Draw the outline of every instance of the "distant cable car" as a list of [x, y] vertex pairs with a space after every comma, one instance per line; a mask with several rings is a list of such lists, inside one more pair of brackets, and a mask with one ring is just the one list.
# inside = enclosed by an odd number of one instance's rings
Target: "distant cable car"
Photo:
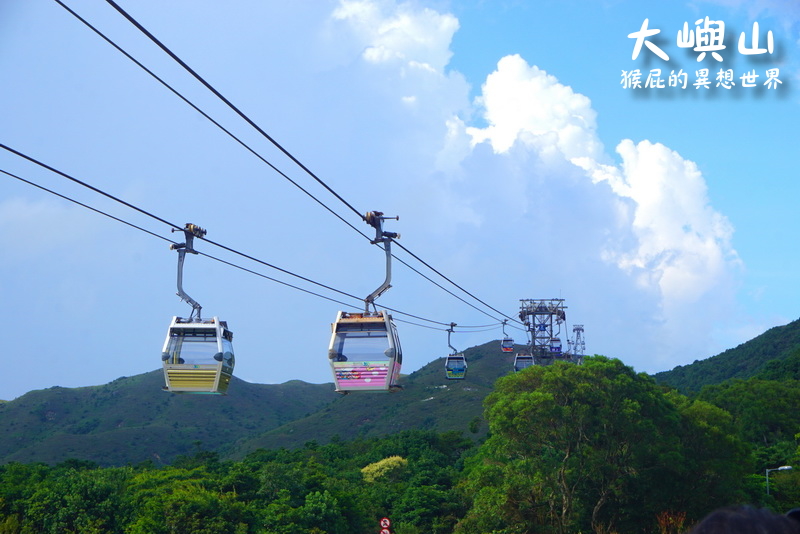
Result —
[[452, 351], [445, 359], [445, 377], [450, 380], [461, 380], [465, 378], [467, 369], [467, 362], [463, 353], [459, 353], [450, 343], [450, 336], [456, 324], [452, 322], [448, 331], [448, 345]]
[[183, 266], [186, 252], [197, 254], [193, 248], [193, 237], [203, 237], [207, 231], [189, 222], [183, 230], [186, 238], [186, 243], [172, 244], [170, 248], [178, 250], [178, 271], [177, 280], [178, 296], [193, 307], [189, 318], [173, 317], [169, 327], [162, 351], [162, 358], [165, 380], [164, 390], [177, 393], [216, 394], [226, 394], [232, 375], [235, 361], [232, 343], [233, 336], [225, 321], [221, 321], [216, 317], [204, 321], [201, 317], [201, 306], [184, 291], [182, 285]]
[[465, 378], [467, 369], [467, 363], [463, 353], [458, 353], [456, 354], [451, 354], [447, 356], [445, 362], [446, 378], [452, 380], [459, 380]]
[[562, 345], [561, 340], [557, 337], [555, 337], [550, 339], [550, 351], [554, 356], [559, 357], [562, 352]]
[[[328, 356], [333, 374], [336, 392], [344, 394], [360, 391], [396, 391], [403, 388], [398, 383], [402, 361], [402, 352], [396, 328], [390, 315], [385, 311], [376, 311], [373, 301], [390, 287], [391, 275], [391, 241], [400, 234], [382, 231], [382, 222], [387, 219], [399, 219], [399, 217], [383, 217], [383, 213], [375, 211], [366, 213], [365, 221], [376, 229], [376, 236], [372, 244], [382, 243], [386, 254], [386, 276], [384, 282], [365, 299], [365, 308], [363, 313], [338, 312], [336, 320], [332, 325], [332, 334], [328, 350]], [[370, 305], [374, 309], [370, 313]]]
[[532, 355], [528, 353], [518, 353], [515, 355], [514, 366], [514, 371], [517, 372], [534, 365], [534, 360]]
[[402, 362], [402, 354], [396, 328], [390, 315], [385, 311], [373, 313], [349, 313], [340, 311], [335, 322], [332, 326], [333, 333], [328, 352], [337, 392], [344, 393], [355, 391], [393, 391], [401, 388], [397, 384]]
[[505, 330], [505, 326], [508, 320], [504, 320], [502, 324], [504, 337], [501, 341], [501, 351], [504, 352], [509, 353], [514, 351], [514, 342], [512, 338], [506, 334]]

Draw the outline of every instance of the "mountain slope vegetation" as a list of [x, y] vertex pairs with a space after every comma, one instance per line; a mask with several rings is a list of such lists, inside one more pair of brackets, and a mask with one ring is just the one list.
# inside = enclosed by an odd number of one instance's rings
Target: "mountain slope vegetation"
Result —
[[[298, 380], [276, 385], [251, 384], [235, 378], [226, 397], [163, 394], [163, 376], [160, 370], [131, 377], [123, 377], [105, 385], [71, 389], [57, 387], [31, 392], [13, 401], [0, 403], [0, 462], [42, 462], [53, 464], [73, 459], [95, 462], [103, 466], [135, 464], [148, 461], [160, 465], [171, 463], [175, 458], [202, 450], [214, 451], [226, 459], [239, 459], [259, 449], [294, 448], [340, 440], [378, 438], [411, 429], [460, 432], [479, 442], [489, 430], [484, 418], [483, 400], [492, 392], [497, 379], [512, 372], [513, 355], [500, 352], [497, 340], [464, 351], [469, 365], [466, 380], [445, 380], [442, 357], [401, 379], [405, 390], [395, 393], [336, 394], [332, 383], [312, 385]], [[696, 394], [705, 386], [719, 385], [734, 379], [787, 380], [800, 378], [800, 320], [772, 329], [747, 342], [711, 358], [654, 375], [658, 383], [674, 387], [683, 393]]]
[[725, 351], [715, 356], [683, 366], [678, 366], [671, 370], [654, 374], [656, 382], [674, 387], [683, 393], [695, 393], [700, 391], [703, 386], [718, 384], [730, 379], [746, 379], [754, 376], [775, 362], [787, 359], [800, 347], [800, 318], [786, 325], [771, 328], [762, 334], [736, 347]]
[[234, 379], [230, 396], [177, 395], [162, 392], [163, 372], [158, 370], [136, 376], [120, 378], [106, 385], [80, 388], [52, 388], [30, 392], [17, 399], [0, 405], [0, 433], [6, 438], [0, 441], [0, 461], [57, 463], [72, 458], [96, 462], [101, 465], [118, 465], [133, 464], [149, 460], [158, 463], [168, 463], [178, 455], [191, 453], [200, 447], [217, 451], [241, 436], [276, 427], [316, 411], [338, 398], [330, 385], [317, 385], [294, 381], [279, 385], [257, 385]]
[[131, 377], [120, 378], [106, 385], [80, 388], [52, 388], [30, 392], [17, 399], [0, 405], [0, 433], [7, 438], [0, 441], [0, 462], [43, 462], [52, 464], [74, 459], [95, 462], [103, 466], [134, 464], [147, 461], [163, 464], [200, 449], [218, 451], [223, 457], [240, 456], [258, 448], [299, 447], [310, 441], [326, 443], [336, 436], [343, 439], [380, 436], [408, 429], [422, 428], [438, 431], [457, 430], [481, 435], [482, 402], [498, 377], [511, 371], [512, 359], [500, 352], [498, 342], [494, 341], [465, 351], [471, 366], [466, 380], [451, 382], [444, 379], [443, 360], [439, 359], [403, 379], [405, 390], [396, 394], [372, 393], [343, 395], [335, 394], [333, 384], [309, 384], [298, 380], [278, 385], [253, 384], [234, 378], [227, 396], [177, 395], [162, 392], [163, 372], [159, 370]]

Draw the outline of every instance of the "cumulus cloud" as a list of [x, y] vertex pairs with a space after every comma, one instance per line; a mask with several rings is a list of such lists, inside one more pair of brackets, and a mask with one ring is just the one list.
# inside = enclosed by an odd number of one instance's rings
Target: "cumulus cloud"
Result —
[[[659, 294], [658, 310], [653, 310], [670, 334], [686, 321], [682, 314], [690, 307], [711, 298], [720, 299], [732, 291], [732, 281], [740, 263], [732, 244], [733, 228], [726, 218], [710, 205], [705, 181], [696, 165], [663, 145], [645, 140], [638, 143], [625, 139], [616, 148], [622, 164], [610, 164], [596, 133], [596, 115], [588, 98], [559, 83], [555, 77], [513, 55], [500, 59], [496, 71], [488, 76], [476, 105], [482, 108], [487, 127], [467, 127], [473, 146], [487, 142], [498, 155], [514, 155], [513, 146], [527, 148], [552, 158], [557, 155], [584, 171], [586, 177], [597, 185], [606, 184], [616, 196], [617, 235], [610, 235], [597, 251], [604, 261], [610, 262], [629, 275], [636, 285], [646, 292]], [[663, 350], [675, 349], [675, 343], [666, 343]]]
[[636, 206], [631, 223], [639, 242], [637, 249], [619, 254], [617, 263], [624, 269], [643, 269], [650, 272], [667, 300], [692, 301], [701, 295], [739, 261], [731, 245], [733, 229], [727, 219], [710, 206], [705, 182], [695, 163], [684, 159], [677, 153], [660, 144], [645, 141], [635, 144], [630, 140], [623, 140], [616, 149], [622, 158], [621, 177], [614, 189], [617, 193], [634, 201]]
[[396, 5], [392, 2], [377, 2], [366, 0], [343, 0], [333, 13], [333, 19], [348, 21], [367, 44], [363, 52], [364, 59], [372, 63], [382, 63], [398, 61], [411, 68], [441, 72], [449, 61], [452, 55], [448, 45], [459, 26], [458, 20], [450, 14], [441, 14], [429, 8], [418, 10], [407, 4]]
[[[345, 23], [361, 46], [361, 63], [401, 82], [387, 92], [415, 116], [420, 131], [395, 131], [395, 143], [420, 148], [404, 165], [418, 165], [406, 174], [419, 177], [410, 201], [417, 211], [440, 214], [438, 225], [425, 231], [453, 234], [459, 225], [471, 225], [470, 239], [491, 239], [502, 234], [504, 242], [521, 243], [519, 256], [525, 266], [516, 278], [491, 281], [496, 291], [533, 298], [549, 295], [519, 295], [526, 268], [538, 291], [550, 290], [539, 281], [566, 280], [586, 301], [614, 307], [617, 317], [610, 319], [607, 311], [597, 314], [596, 322], [637, 329], [637, 340], [607, 344], [611, 354], [626, 357], [622, 345], [637, 353], [649, 350], [650, 363], [685, 363], [687, 354], [696, 359], [710, 355], [712, 322], [729, 311], [740, 263], [732, 244], [733, 228], [724, 216], [710, 205], [705, 180], [695, 164], [658, 142], [621, 140], [614, 156], [606, 151], [597, 134], [597, 116], [591, 100], [518, 55], [503, 56], [482, 85], [481, 93], [467, 109], [453, 102], [458, 90], [445, 71], [451, 54], [449, 47], [459, 22], [451, 15], [405, 4], [359, 0], [342, 0], [332, 18]], [[481, 248], [458, 240], [447, 253], [461, 264], [479, 270]], [[687, 323], [686, 315], [701, 306], [708, 313]], [[620, 336], [606, 332], [607, 340]]]
[[596, 137], [596, 115], [588, 98], [559, 83], [557, 79], [534, 65], [530, 66], [518, 54], [503, 57], [498, 63], [497, 70], [489, 75], [483, 87], [482, 95], [477, 98], [476, 104], [484, 110], [484, 117], [488, 124], [486, 128], [467, 128], [475, 144], [488, 140], [497, 153], [507, 152], [516, 141], [530, 145], [538, 145], [543, 149], [552, 147], [557, 149], [568, 159], [579, 157], [599, 158], [602, 148]]

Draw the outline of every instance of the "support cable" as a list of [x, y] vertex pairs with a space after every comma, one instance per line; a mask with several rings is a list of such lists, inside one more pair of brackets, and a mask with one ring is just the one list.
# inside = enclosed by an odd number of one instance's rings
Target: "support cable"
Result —
[[[191, 101], [139, 61], [90, 23], [65, 4], [60, 0], [53, 0], [109, 44], [157, 81], [176, 96], [204, 117], [248, 151], [328, 211], [366, 239], [371, 240], [368, 236], [300, 185], [238, 137], [219, 123]], [[392, 253], [392, 257], [402, 264], [463, 303], [492, 318], [497, 319], [435, 281]], [[474, 298], [468, 291], [458, 288]]]
[[66, 5], [60, 0], [53, 0], [109, 44], [143, 70], [176, 96], [204, 117], [252, 154], [320, 205], [364, 237], [369, 240], [369, 237], [308, 191], [234, 134], [223, 126], [174, 88], [118, 45], [112, 40]]
[[[348, 202], [279, 143], [201, 76], [168, 47], [157, 38], [113, 0], [105, 0], [127, 20], [203, 85], [259, 133], [346, 206], [363, 220], [367, 219]], [[506, 315], [488, 304], [457, 284], [406, 248], [398, 243], [401, 248], [424, 265], [472, 298], [497, 313], [513, 321], [519, 322], [514, 318]], [[55, 0], [59, 4], [63, 6], [62, 0]], [[68, 11], [73, 12], [64, 6]], [[323, 204], [327, 209], [332, 210]], [[360, 233], [364, 234], [356, 229]]]
[[[293, 155], [268, 134], [223, 95], [117, 4], [112, 0], [106, 0], [109, 4], [167, 54], [187, 71], [238, 115], [315, 180], [363, 220], [364, 216], [316, 175]], [[232, 133], [226, 129], [138, 61], [66, 5], [60, 0], [55, 0], [58, 4], [145, 71], [198, 112], [209, 120], [237, 142], [310, 197], [327, 210], [364, 237], [370, 239], [366, 235], [294, 181]], [[477, 301], [503, 316], [516, 321], [488, 304], [454, 282], [404, 247], [400, 245], [404, 250], [437, 274]], [[491, 316], [421, 273], [393, 255], [396, 259], [440, 288], [484, 314]]]
[[112, 0], [105, 0], [109, 4], [167, 54], [217, 97], [221, 100], [232, 110], [290, 159], [364, 221], [365, 217], [342, 197], [315, 174], [279, 143], [267, 133], [244, 113], [166, 46], [116, 3]]
[[[176, 241], [164, 237], [158, 234], [120, 218], [59, 193], [0, 168], [1, 173], [99, 214], [174, 245], [180, 245]], [[356, 308], [361, 305], [350, 304], [332, 298], [263, 274], [203, 252], [196, 251], [200, 255], [257, 276], [306, 293], [347, 307]], [[364, 302], [361, 298], [328, 286], [260, 260], [223, 245], [202, 238], [204, 241], [251, 260], [308, 282], [341, 294], [357, 301]], [[40, 164], [53, 172], [86, 186], [95, 191], [166, 224], [175, 228], [172, 224], [150, 213], [85, 183], [48, 166]], [[446, 325], [447, 323], [432, 320], [389, 307], [384, 308], [397, 314], [440, 325]], [[40, 163], [35, 160], [21, 155], [30, 161]], [[11, 150], [4, 145], [0, 144], [0, 147]]]

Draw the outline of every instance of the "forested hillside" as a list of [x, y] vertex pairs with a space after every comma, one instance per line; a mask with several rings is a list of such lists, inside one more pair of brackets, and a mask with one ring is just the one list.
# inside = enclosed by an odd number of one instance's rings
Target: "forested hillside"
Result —
[[[489, 438], [475, 441], [473, 433], [404, 430], [376, 437], [333, 438], [324, 445], [312, 439], [296, 449], [254, 449], [233, 461], [197, 444], [192, 452], [174, 457], [168, 466], [150, 460], [133, 466], [101, 467], [85, 461], [69, 460], [55, 465], [10, 463], [0, 466], [0, 533], [62, 532], [157, 534], [263, 534], [370, 534], [378, 531], [381, 517], [390, 518], [394, 534], [482, 534], [493, 532], [681, 533], [714, 508], [738, 502], [786, 510], [800, 501], [800, 472], [772, 472], [769, 495], [765, 493], [764, 469], [782, 465], [800, 465], [795, 435], [800, 431], [796, 410], [800, 397], [797, 380], [739, 379], [704, 389], [699, 398], [688, 398], [613, 359], [594, 356], [580, 366], [563, 363], [502, 375], [484, 403]], [[444, 394], [422, 403], [428, 405], [438, 398], [451, 413], [460, 411]], [[774, 393], [785, 398], [785, 402], [772, 402]], [[323, 412], [343, 400], [326, 403]]]
[[653, 375], [657, 382], [669, 385], [684, 393], [697, 392], [705, 385], [716, 384], [735, 378], [745, 379], [754, 376], [772, 362], [788, 358], [795, 350], [800, 349], [800, 318], [786, 325], [772, 328], [760, 335], [736, 347], [725, 351], [715, 356]]
[[437, 360], [403, 379], [404, 390], [398, 393], [354, 394], [343, 396], [335, 393], [333, 384], [309, 384], [298, 381], [277, 385], [250, 384], [234, 378], [227, 396], [177, 395], [162, 392], [163, 374], [160, 370], [132, 377], [122, 378], [102, 386], [69, 389], [56, 387], [29, 393], [0, 407], [0, 461], [59, 463], [71, 458], [90, 461], [106, 466], [133, 464], [149, 460], [159, 463], [170, 463], [176, 456], [190, 453], [199, 447], [217, 452], [224, 458], [239, 458], [258, 448], [299, 447], [310, 441], [326, 443], [336, 436], [341, 439], [382, 436], [406, 429], [457, 430], [478, 438], [487, 432], [482, 421], [482, 402], [498, 377], [511, 372], [513, 357], [499, 351], [499, 342], [494, 341], [465, 351], [470, 364], [467, 380], [454, 382], [444, 379], [443, 360]]
[[[267, 386], [234, 380], [226, 397], [165, 394], [160, 370], [96, 387], [34, 391], [0, 407], [0, 533], [69, 532], [105, 533], [368, 534], [376, 531], [380, 517], [391, 517], [393, 534], [483, 534], [491, 532], [681, 533], [714, 508], [737, 502], [786, 510], [800, 502], [800, 470], [772, 471], [768, 496], [764, 472], [779, 466], [799, 466], [800, 348], [794, 345], [797, 323], [791, 323], [701, 364], [717, 370], [701, 380], [690, 365], [677, 375], [660, 374], [661, 384], [614, 359], [588, 356], [582, 366], [564, 363], [512, 372], [513, 356], [500, 352], [497, 340], [465, 351], [470, 367], [465, 381], [446, 381], [441, 358], [402, 379], [404, 391], [388, 394], [336, 395], [331, 384], [290, 383]], [[690, 397], [666, 386], [664, 377], [690, 377]]]
[[261, 434], [248, 437], [237, 443], [233, 452], [236, 458], [258, 448], [298, 447], [310, 440], [326, 443], [335, 437], [347, 440], [359, 437], [380, 437], [408, 429], [425, 429], [439, 432], [459, 431], [478, 439], [488, 431], [483, 418], [483, 400], [492, 390], [497, 378], [512, 373], [514, 355], [501, 353], [498, 340], [465, 350], [469, 365], [466, 380], [447, 380], [444, 375], [444, 360], [438, 359], [403, 379], [403, 391], [390, 394], [350, 394], [312, 414]]
[[159, 370], [133, 377], [121, 378], [102, 386], [69, 389], [57, 387], [30, 392], [0, 407], [0, 461], [57, 463], [70, 459], [88, 460], [105, 466], [133, 464], [149, 460], [158, 464], [171, 462], [176, 456], [196, 451], [199, 444], [210, 450], [223, 450], [235, 440], [271, 429], [314, 412], [339, 398], [330, 385], [315, 385], [297, 381], [279, 385], [257, 385], [234, 379], [229, 389], [236, 394], [227, 396], [175, 395], [163, 392], [163, 371]]

